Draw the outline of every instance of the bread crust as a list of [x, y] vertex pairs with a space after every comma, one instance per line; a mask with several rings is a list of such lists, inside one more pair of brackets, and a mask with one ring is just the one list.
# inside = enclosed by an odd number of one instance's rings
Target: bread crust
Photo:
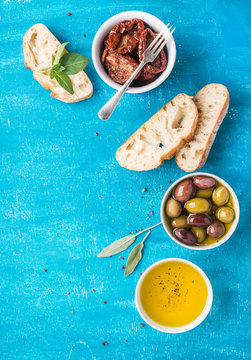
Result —
[[[137, 171], [148, 171], [159, 167], [164, 164], [164, 160], [170, 160], [174, 156], [177, 151], [183, 147], [186, 142], [191, 140], [194, 134], [197, 125], [198, 117], [198, 113], [197, 108], [191, 98], [186, 95], [187, 94], [181, 93], [183, 94], [178, 94], [175, 98], [166, 104], [146, 122], [123, 143], [116, 152], [116, 159], [121, 166], [127, 169]], [[134, 144], [138, 134], [143, 134], [147, 129], [149, 123], [153, 118], [158, 117], [158, 114], [170, 103], [178, 96], [185, 96], [189, 101], [193, 109], [194, 113], [194, 117], [190, 132], [186, 137], [180, 139], [179, 143], [173, 148], [168, 152], [162, 155], [159, 160], [155, 167], [151, 166], [140, 169], [130, 167], [130, 169], [122, 164], [119, 160], [119, 156], [122, 151], [129, 145]]]
[[24, 63], [27, 69], [32, 69], [34, 78], [47, 90], [51, 90], [50, 96], [66, 103], [73, 103], [81, 101], [91, 97], [93, 93], [93, 88], [92, 84], [90, 80], [84, 71], [82, 71], [75, 75], [70, 75], [74, 87], [74, 77], [78, 76], [82, 76], [84, 81], [88, 85], [89, 89], [88, 93], [83, 96], [79, 96], [74, 93], [73, 96], [61, 88], [59, 91], [59, 86], [55, 81], [50, 79], [49, 76], [38, 72], [38, 71], [42, 69], [35, 65], [34, 62], [32, 51], [30, 44], [30, 40], [33, 34], [40, 32], [46, 32], [53, 40], [56, 47], [59, 47], [61, 43], [58, 40], [49, 30], [44, 24], [39, 23], [32, 26], [25, 34], [23, 40]]
[[[224, 85], [220, 84], [212, 83], [214, 84], [209, 84], [202, 88], [193, 98], [195, 100], [198, 95], [204, 90], [208, 87], [214, 85], [225, 87], [224, 88], [227, 94], [227, 96], [223, 105], [220, 113], [217, 119], [216, 119], [214, 127], [206, 143], [202, 153], [200, 157], [200, 160], [197, 166], [190, 170], [186, 170], [178, 160], [177, 155], [176, 156], [176, 162], [179, 167], [183, 170], [187, 172], [192, 172], [196, 171], [202, 167], [205, 163], [208, 157], [216, 136], [222, 122], [226, 115], [227, 114], [229, 105], [230, 99], [229, 93], [227, 89]], [[200, 121], [199, 117], [197, 121]]]

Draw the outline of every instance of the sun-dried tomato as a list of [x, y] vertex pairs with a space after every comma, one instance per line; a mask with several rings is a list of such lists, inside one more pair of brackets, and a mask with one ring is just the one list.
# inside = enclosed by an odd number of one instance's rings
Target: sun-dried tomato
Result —
[[[102, 56], [102, 61], [108, 73], [112, 80], [120, 84], [124, 84], [129, 78], [136, 69], [138, 67], [139, 63], [131, 57], [128, 55], [123, 55], [113, 51], [107, 51], [107, 49], [106, 48]], [[137, 78], [140, 75], [138, 74]]]
[[132, 52], [138, 43], [142, 33], [145, 28], [143, 21], [137, 18], [127, 21], [123, 21], [115, 25], [113, 29], [110, 32], [105, 41], [105, 47], [109, 50], [115, 51], [122, 54], [128, 53]]
[[[166, 55], [164, 50], [162, 49], [158, 56], [156, 58], [152, 63], [149, 63], [144, 66], [144, 70], [150, 73], [156, 74], [161, 72], [165, 70], [167, 63]], [[146, 49], [151, 43], [157, 35], [153, 33], [151, 29], [147, 28], [142, 33], [139, 42], [138, 50], [139, 56], [139, 60], [141, 61], [143, 57], [143, 54]]]
[[157, 77], [157, 75], [153, 73], [150, 73], [145, 70], [145, 68], [143, 68], [138, 79], [137, 78], [137, 83], [140, 85], [145, 85], [149, 84], [154, 81]]

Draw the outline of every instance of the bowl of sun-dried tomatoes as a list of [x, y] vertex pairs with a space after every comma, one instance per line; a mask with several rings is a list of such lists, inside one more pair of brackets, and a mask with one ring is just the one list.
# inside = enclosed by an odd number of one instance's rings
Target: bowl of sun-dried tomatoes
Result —
[[[127, 11], [116, 15], [107, 20], [99, 29], [96, 34], [93, 42], [92, 51], [93, 62], [96, 70], [101, 78], [111, 87], [118, 90], [127, 80], [138, 66], [145, 50], [159, 33], [167, 26], [158, 18], [148, 13], [139, 11]], [[166, 80], [173, 68], [176, 57], [176, 48], [174, 39], [171, 35], [166, 45], [153, 62], [146, 64], [126, 92], [131, 93], [142, 93], [154, 89]]]

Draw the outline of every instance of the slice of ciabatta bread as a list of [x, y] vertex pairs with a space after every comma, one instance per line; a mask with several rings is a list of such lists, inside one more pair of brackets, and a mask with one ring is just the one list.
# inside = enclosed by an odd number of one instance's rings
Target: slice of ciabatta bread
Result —
[[168, 103], [154, 115], [133, 134], [116, 152], [116, 158], [120, 165], [128, 169], [138, 171], [150, 170], [162, 165], [165, 159], [171, 159], [178, 150], [184, 145], [185, 141], [189, 141], [192, 137], [196, 127], [198, 115], [196, 106], [189, 96], [185, 94], [180, 94]]
[[176, 161], [178, 166], [186, 172], [192, 172], [197, 170], [205, 164], [218, 130], [228, 110], [229, 102], [229, 94], [227, 89], [224, 85], [218, 84], [208, 84], [197, 93], [193, 98], [193, 100], [197, 107], [198, 111], [198, 123], [192, 140], [184, 145], [180, 151], [176, 155]]
[[50, 79], [49, 74], [39, 73], [38, 71], [51, 67], [52, 59], [52, 55], [56, 55], [57, 50], [61, 43], [57, 39], [44, 24], [35, 24], [25, 34], [23, 41], [23, 49], [26, 67], [32, 70], [34, 78], [47, 90], [51, 89], [51, 96], [66, 103], [74, 103], [91, 97], [93, 92], [93, 86], [87, 75], [82, 71], [74, 75], [69, 75], [73, 86], [74, 94], [72, 95], [65, 90], [57, 83], [55, 79]]

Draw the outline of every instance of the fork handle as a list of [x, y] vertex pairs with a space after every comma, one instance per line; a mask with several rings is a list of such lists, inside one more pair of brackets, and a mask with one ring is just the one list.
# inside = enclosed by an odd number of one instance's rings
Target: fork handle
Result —
[[143, 59], [137, 68], [126, 82], [116, 94], [102, 107], [98, 113], [99, 118], [103, 120], [108, 120], [111, 115], [116, 107], [119, 101], [126, 90], [127, 90], [131, 83], [146, 63]]

